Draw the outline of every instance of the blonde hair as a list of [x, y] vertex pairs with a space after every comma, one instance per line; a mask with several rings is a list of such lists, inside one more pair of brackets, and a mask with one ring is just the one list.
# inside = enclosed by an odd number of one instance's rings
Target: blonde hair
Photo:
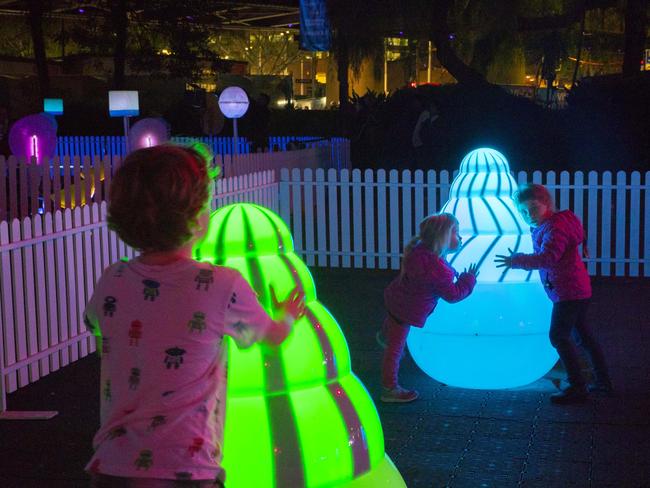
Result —
[[454, 215], [448, 213], [430, 214], [419, 223], [419, 232], [405, 247], [401, 273], [404, 274], [404, 262], [416, 245], [421, 244], [432, 251], [436, 255], [440, 256], [450, 237], [450, 234], [454, 226], [458, 226], [458, 221]]
[[518, 191], [516, 191], [513, 197], [517, 205], [519, 205], [526, 201], [535, 200], [539, 201], [550, 208], [553, 212], [555, 209], [553, 198], [547, 188], [543, 185], [530, 183], [525, 183], [519, 187]]

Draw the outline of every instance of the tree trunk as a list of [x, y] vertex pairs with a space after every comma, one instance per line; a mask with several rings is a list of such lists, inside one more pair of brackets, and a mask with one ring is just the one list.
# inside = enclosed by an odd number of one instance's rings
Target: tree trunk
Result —
[[349, 54], [347, 41], [341, 36], [338, 41], [337, 52], [337, 63], [338, 61], [337, 73], [339, 84], [339, 89], [340, 111], [343, 112], [347, 112], [349, 105], [349, 81], [348, 77], [349, 67]]
[[624, 75], [631, 75], [638, 74], [640, 67], [640, 63], [643, 58], [645, 45], [647, 17], [646, 16], [646, 0], [627, 0], [625, 15], [625, 25], [624, 58], [622, 71]]
[[114, 70], [113, 85], [115, 89], [120, 89], [124, 88], [127, 37], [128, 21], [127, 17], [126, 0], [113, 0], [111, 9], [112, 13], [113, 26], [113, 30], [115, 34], [114, 59]]
[[34, 56], [39, 83], [41, 97], [45, 98], [49, 96], [50, 88], [50, 84], [42, 25], [43, 15], [43, 8], [40, 0], [29, 0], [29, 11], [28, 20], [33, 44]]
[[483, 75], [463, 62], [454, 51], [450, 43], [450, 30], [448, 26], [447, 19], [450, 6], [450, 0], [434, 0], [432, 11], [431, 27], [432, 39], [437, 48], [437, 57], [441, 64], [459, 83], [478, 88], [484, 88], [493, 86], [487, 81]]

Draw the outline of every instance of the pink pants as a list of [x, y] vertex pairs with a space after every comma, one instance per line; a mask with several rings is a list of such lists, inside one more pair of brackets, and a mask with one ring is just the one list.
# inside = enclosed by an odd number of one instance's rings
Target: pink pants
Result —
[[402, 325], [389, 315], [387, 316], [382, 325], [382, 330], [386, 344], [382, 362], [382, 386], [389, 389], [392, 389], [398, 386], [398, 375], [400, 363], [410, 328], [410, 325]]

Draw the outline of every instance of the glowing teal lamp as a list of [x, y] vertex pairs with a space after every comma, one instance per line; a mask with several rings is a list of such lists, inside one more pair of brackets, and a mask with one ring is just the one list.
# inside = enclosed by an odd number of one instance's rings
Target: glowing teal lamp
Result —
[[56, 98], [45, 98], [43, 101], [43, 112], [50, 115], [61, 115], [64, 113], [63, 106], [63, 99]]
[[227, 472], [228, 486], [233, 488], [330, 487], [363, 488], [406, 487], [400, 474], [385, 453], [383, 435], [379, 417], [369, 394], [350, 368], [349, 352], [345, 338], [335, 319], [317, 299], [314, 282], [306, 266], [294, 252], [292, 238], [285, 223], [269, 209], [252, 204], [232, 204], [213, 212], [206, 238], [195, 247], [195, 258], [238, 269], [249, 282], [267, 310], [271, 311], [270, 286], [274, 288], [279, 297], [284, 297], [297, 285], [306, 295], [306, 314], [295, 325], [288, 339], [277, 349], [257, 345], [241, 351], [232, 340], [225, 340], [228, 351], [228, 375], [223, 463]]
[[409, 350], [418, 366], [433, 378], [449, 385], [468, 388], [498, 389], [526, 385], [540, 378], [552, 368], [558, 357], [548, 338], [548, 332], [552, 305], [546, 296], [536, 272], [496, 268], [493, 257], [498, 254], [507, 255], [509, 247], [515, 252], [532, 253], [532, 245], [529, 228], [518, 214], [512, 197], [518, 186], [511, 175], [506, 158], [496, 150], [482, 147], [467, 154], [461, 163], [459, 173], [452, 183], [449, 198], [441, 210], [455, 215], [459, 221], [463, 245], [457, 253], [450, 256], [450, 263], [460, 272], [474, 262], [480, 264], [480, 275], [472, 295], [459, 303], [451, 304], [441, 301], [422, 329], [412, 328], [407, 341]]

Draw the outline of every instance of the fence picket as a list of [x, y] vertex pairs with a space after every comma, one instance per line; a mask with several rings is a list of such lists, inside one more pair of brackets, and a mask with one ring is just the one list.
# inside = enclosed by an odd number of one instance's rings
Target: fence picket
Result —
[[[48, 333], [48, 315], [46, 277], [45, 258], [45, 243], [39, 242], [34, 247], [35, 275], [34, 273], [36, 302], [35, 307], [36, 320], [35, 327], [38, 331], [38, 343], [37, 352], [45, 351], [49, 346]], [[46, 216], [43, 218], [39, 217], [32, 220], [33, 237], [37, 239], [43, 236], [43, 221]], [[41, 358], [38, 363], [41, 375], [44, 376], [50, 373], [49, 362], [47, 358]]]
[[610, 263], [611, 259], [611, 211], [612, 207], [611, 194], [612, 177], [611, 172], [607, 171], [603, 174], [602, 186], [603, 186], [602, 204], [601, 233], [601, 274], [604, 276], [609, 276], [611, 269]]
[[[584, 217], [584, 204], [583, 206], [584, 198], [584, 176], [581, 171], [577, 171], [574, 175], [574, 183], [573, 202], [573, 206], [570, 205], [574, 214], [575, 214], [583, 225], [584, 228], [586, 229]], [[582, 256], [583, 244], [580, 244], [580, 251]], [[586, 240], [586, 233], [585, 238]]]
[[[67, 291], [65, 298], [68, 317], [66, 339], [75, 337], [77, 334], [77, 312], [75, 296], [76, 292], [76, 269], [75, 262], [74, 241], [76, 236], [68, 235], [64, 237], [65, 251], [65, 264], [64, 269], [68, 270], [66, 273], [66, 285]], [[72, 211], [67, 207], [63, 213], [64, 230], [69, 230], [73, 228]], [[78, 360], [78, 351], [75, 344], [68, 347], [71, 362]]]
[[411, 173], [408, 169], [402, 173], [402, 183], [403, 181], [402, 190], [402, 241], [404, 244], [410, 240], [413, 236], [412, 225], [412, 196]]
[[[42, 165], [47, 164], [47, 159], [41, 161], [41, 164], [32, 164], [29, 168], [29, 209], [28, 213], [32, 215], [37, 215], [40, 209], [39, 196], [39, 188], [41, 184]], [[21, 217], [26, 217], [24, 213]]]
[[626, 227], [626, 192], [625, 188], [626, 182], [626, 173], [620, 170], [617, 174], [616, 197], [616, 204], [615, 253], [616, 258], [615, 271], [616, 275], [620, 276], [624, 275], [626, 267], [624, 261], [625, 257]]
[[[56, 332], [58, 336], [54, 342], [56, 344], [68, 340], [68, 329], [69, 325], [68, 314], [68, 289], [65, 277], [66, 273], [65, 247], [64, 239], [57, 239], [55, 242], [55, 275], [57, 278], [57, 284], [56, 289], [57, 293], [58, 313], [58, 322], [59, 326]], [[64, 223], [63, 212], [59, 210], [55, 213], [54, 218], [55, 232], [60, 232], [64, 230]], [[68, 348], [64, 348], [60, 350], [60, 360], [61, 366], [69, 365], [70, 359]]]
[[292, 211], [293, 217], [292, 222], [293, 226], [291, 227], [295, 246], [299, 249], [303, 249], [302, 243], [303, 241], [303, 232], [302, 228], [303, 222], [303, 206], [300, 181], [301, 177], [299, 169], [294, 168], [291, 172], [291, 199], [293, 206]]
[[414, 223], [416, 230], [418, 225], [424, 217], [424, 195], [423, 172], [420, 170], [416, 170], [414, 173]]
[[[47, 290], [47, 306], [48, 344], [50, 346], [58, 344], [58, 332], [59, 326], [58, 305], [58, 294], [56, 248], [55, 243], [59, 240], [49, 240], [45, 242], [45, 279]], [[44, 231], [47, 236], [57, 231], [55, 226], [54, 218], [58, 213], [46, 213], [44, 220]], [[53, 371], [60, 369], [60, 354], [52, 354], [49, 358], [50, 370]]]
[[598, 200], [598, 191], [597, 187], [598, 183], [598, 174], [594, 171], [590, 171], [588, 174], [588, 214], [586, 231], [587, 229], [587, 247], [591, 259], [588, 262], [587, 268], [590, 275], [597, 273], [597, 263], [593, 259], [598, 255], [598, 243], [597, 239], [598, 233], [598, 212], [596, 211]]
[[316, 213], [317, 223], [316, 227], [317, 233], [317, 244], [318, 248], [317, 253], [318, 266], [327, 266], [326, 241], [326, 235], [325, 200], [325, 192], [324, 171], [319, 168], [316, 172], [315, 178], [316, 182]]
[[[76, 318], [72, 324], [75, 337], [84, 331], [84, 327], [81, 326], [83, 314], [86, 302], [86, 297], [85, 293], [86, 287], [86, 283], [84, 269], [84, 241], [87, 231], [77, 231], [74, 235], [74, 256], [75, 292], [71, 297], [75, 302]], [[82, 211], [82, 207], [76, 207], [73, 211], [73, 227], [78, 228], [84, 226]], [[80, 358], [87, 356], [87, 340], [82, 340], [73, 346], [74, 350], [78, 352]], [[88, 207], [84, 205], [83, 209], [87, 211]]]
[[379, 258], [378, 259], [378, 264], [380, 269], [386, 269], [388, 265], [387, 252], [386, 197], [386, 175], [385, 170], [379, 169], [377, 173], [377, 227], [378, 241], [377, 246]]
[[339, 251], [339, 235], [338, 224], [339, 220], [338, 203], [338, 188], [337, 181], [338, 177], [336, 169], [328, 169], [327, 174], [328, 200], [328, 207], [327, 212], [329, 223], [328, 222], [329, 234], [329, 248], [331, 253], [330, 258], [330, 266], [335, 267], [339, 267], [340, 258]]
[[437, 196], [438, 192], [437, 183], [437, 175], [435, 170], [428, 170], [426, 174], [427, 201], [426, 215], [430, 215], [436, 212], [438, 208]]
[[[26, 343], [27, 323], [25, 313], [24, 275], [23, 260], [23, 249], [15, 249], [10, 251], [13, 270], [13, 283], [14, 323], [13, 323], [15, 342], [15, 361], [19, 362], [27, 357], [27, 341]], [[12, 241], [19, 242], [22, 238], [21, 232], [22, 222], [15, 218], [12, 222]], [[22, 367], [17, 370], [18, 376], [18, 386], [20, 387], [29, 383], [29, 378], [27, 369]], [[10, 328], [13, 324], [7, 324]]]
[[[313, 174], [312, 169], [308, 168], [304, 170], [303, 175], [305, 188], [304, 189], [304, 199], [305, 205], [303, 210], [305, 226], [305, 241], [307, 250], [314, 250], [314, 191]], [[315, 257], [313, 253], [308, 253], [306, 256], [306, 261], [308, 266], [313, 266], [315, 263]]]
[[[35, 274], [34, 263], [34, 246], [27, 246], [22, 249], [22, 261], [24, 286], [23, 290], [18, 290], [24, 294], [25, 314], [25, 326], [24, 337], [26, 341], [26, 355], [20, 359], [23, 359], [34, 356], [39, 352], [37, 333], [36, 306], [36, 289], [38, 285]], [[26, 218], [22, 220], [22, 239], [27, 240], [32, 239], [32, 221], [40, 220], [40, 216], [36, 215], [32, 219]], [[40, 378], [38, 362], [31, 362], [26, 369], [28, 373], [28, 383], [34, 382]]]
[[367, 269], [375, 269], [375, 218], [374, 214], [375, 206], [374, 197], [375, 187], [373, 179], [374, 172], [368, 168], [364, 173], [365, 189], [365, 200], [364, 204], [365, 208], [365, 234], [366, 238], [365, 243], [366, 265]]
[[347, 169], [343, 169], [340, 173], [340, 182], [341, 206], [340, 204], [341, 234], [342, 267], [349, 268], [351, 263], [351, 248], [350, 219], [350, 188], [349, 173]]
[[354, 268], [361, 268], [363, 265], [363, 240], [362, 211], [361, 194], [362, 188], [361, 173], [359, 169], [354, 169], [352, 173], [352, 182], [353, 180], [352, 195], [353, 235], [354, 261]]
[[75, 156], [73, 160], [73, 176], [72, 174], [73, 182], [72, 203], [71, 208], [75, 208], [81, 205], [82, 186], [86, 182], [82, 182], [81, 175], [81, 162], [79, 156]]
[[399, 225], [398, 192], [399, 194], [398, 177], [398, 172], [392, 169], [389, 173], [389, 210], [390, 258], [390, 265], [391, 269], [398, 269], [400, 265], [400, 259], [399, 257], [401, 248], [400, 244]]
[[571, 183], [569, 173], [566, 171], [561, 171], [560, 176], [559, 202], [556, 200], [559, 204], [558, 208], [563, 210], [565, 209], [569, 209], [571, 206], [569, 198], [570, 194], [570, 189], [569, 187]]
[[51, 196], [51, 189], [53, 169], [52, 167], [56, 164], [57, 158], [51, 158], [44, 161], [42, 167], [43, 170], [42, 175], [42, 210], [44, 214], [48, 213], [53, 211], [53, 204]]

